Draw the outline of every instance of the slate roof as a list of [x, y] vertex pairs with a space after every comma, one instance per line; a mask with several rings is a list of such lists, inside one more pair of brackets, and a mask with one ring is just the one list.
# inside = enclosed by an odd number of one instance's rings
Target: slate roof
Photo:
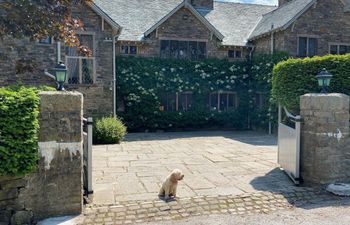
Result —
[[212, 24], [225, 36], [222, 43], [224, 45], [245, 46], [248, 40], [249, 35], [261, 18], [263, 14], [265, 14], [277, 8], [273, 6], [260, 5], [252, 4], [246, 4], [226, 2], [214, 2], [214, 10], [199, 10], [200, 13]]
[[250, 39], [254, 39], [269, 32], [277, 30], [285, 29], [310, 7], [316, 0], [295, 0], [285, 4], [271, 12], [264, 15], [256, 27], [250, 35]]
[[[214, 1], [214, 10], [208, 10], [198, 9], [199, 13], [224, 36], [222, 45], [245, 46], [248, 40], [256, 38], [264, 34], [271, 32], [271, 25], [273, 24], [273, 30], [284, 29], [294, 19], [304, 12], [315, 0], [294, 0], [281, 7], [251, 4], [247, 4], [227, 2]], [[183, 2], [183, 0], [93, 0], [94, 4], [113, 20], [117, 24], [121, 26], [122, 30], [118, 40], [125, 41], [141, 41], [144, 37], [144, 33], [150, 29], [158, 22], [164, 18]]]
[[107, 14], [117, 23], [122, 27], [122, 31], [120, 36], [119, 36], [118, 40], [136, 41], [142, 40], [144, 32], [150, 28], [156, 23], [173, 10], [177, 6], [183, 1], [181, 0], [94, 0], [94, 3], [102, 10]]

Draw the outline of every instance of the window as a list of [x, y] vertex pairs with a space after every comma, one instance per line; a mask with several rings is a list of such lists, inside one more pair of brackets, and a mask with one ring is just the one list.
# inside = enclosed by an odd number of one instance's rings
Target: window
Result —
[[161, 111], [178, 111], [176, 110], [177, 100], [177, 95], [174, 93], [165, 93], [167, 94], [163, 94], [161, 98]]
[[350, 53], [350, 44], [330, 44], [330, 48], [329, 53], [332, 54], [345, 54]]
[[67, 83], [72, 84], [90, 84], [94, 83], [95, 72], [94, 41], [94, 36], [91, 34], [78, 34], [79, 42], [80, 40], [81, 45], [87, 46], [92, 52], [93, 56], [89, 57], [82, 56], [78, 51], [77, 47], [66, 47], [66, 63], [68, 71], [67, 72]]
[[127, 46], [123, 45], [125, 46], [121, 46], [121, 54], [134, 55], [138, 54], [137, 53], [137, 46]]
[[215, 93], [211, 93], [209, 97], [209, 102], [210, 110], [219, 111], [227, 111], [236, 109], [238, 106], [238, 101], [237, 94], [234, 92], [213, 92]]
[[183, 92], [183, 93], [176, 94], [178, 93], [167, 93], [162, 95], [161, 108], [162, 111], [189, 111], [192, 107], [192, 92]]
[[265, 106], [267, 105], [267, 100], [268, 102], [267, 96], [266, 98], [267, 95], [263, 93], [256, 93], [255, 96], [255, 100], [257, 108], [261, 109]]
[[161, 40], [160, 55], [161, 58], [169, 58], [190, 59], [199, 59], [206, 58], [207, 52], [206, 46], [206, 42], [188, 41], [166, 40]]
[[242, 55], [241, 51], [237, 50], [229, 50], [228, 53], [228, 57], [231, 58], [241, 58], [242, 56]]
[[180, 111], [189, 111], [192, 107], [192, 93], [190, 92], [185, 92], [178, 95], [178, 100], [179, 104], [178, 109]]
[[48, 38], [39, 39], [38, 42], [40, 44], [47, 45], [51, 45], [52, 43], [52, 38], [50, 37], [46, 37]]
[[298, 42], [298, 56], [303, 57], [311, 57], [317, 55], [318, 41], [316, 38], [303, 37], [299, 37]]

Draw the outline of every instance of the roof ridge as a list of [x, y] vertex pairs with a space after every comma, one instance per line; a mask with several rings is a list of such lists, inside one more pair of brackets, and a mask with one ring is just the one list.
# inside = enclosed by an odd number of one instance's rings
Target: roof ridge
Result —
[[250, 3], [234, 2], [230, 2], [223, 0], [215, 0], [213, 1], [217, 3], [228, 4], [232, 4], [247, 5], [259, 6], [270, 7], [275, 7], [278, 5], [266, 5], [264, 4]]

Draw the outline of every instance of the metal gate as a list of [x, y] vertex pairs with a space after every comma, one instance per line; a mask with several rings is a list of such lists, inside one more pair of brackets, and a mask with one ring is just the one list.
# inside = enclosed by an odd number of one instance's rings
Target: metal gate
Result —
[[92, 184], [92, 152], [93, 124], [93, 120], [90, 116], [89, 118], [83, 118], [84, 123], [83, 126], [83, 177], [84, 181], [83, 183], [85, 195], [88, 195], [93, 193]]
[[[302, 120], [301, 116], [295, 116], [288, 112], [286, 108], [279, 106], [278, 129], [278, 162], [279, 164], [293, 181], [295, 184], [299, 184], [300, 180], [300, 140], [301, 124]], [[283, 111], [283, 110], [286, 116], [286, 121], [282, 121], [282, 117]]]

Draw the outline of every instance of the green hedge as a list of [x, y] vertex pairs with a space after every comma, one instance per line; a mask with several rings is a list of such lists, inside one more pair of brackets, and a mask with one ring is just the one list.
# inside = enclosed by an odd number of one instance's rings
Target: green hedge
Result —
[[[258, 55], [252, 62], [248, 60], [231, 62], [226, 60], [208, 59], [200, 61], [165, 59], [154, 58], [122, 57], [117, 60], [117, 92], [119, 102], [124, 102], [125, 111], [117, 113], [123, 120], [129, 131], [159, 130], [195, 129], [200, 128], [224, 127], [238, 129], [247, 129], [249, 120], [256, 122], [260, 125], [267, 126], [261, 121], [268, 121], [270, 117], [268, 112], [255, 108], [255, 92], [259, 90], [266, 92], [270, 99], [271, 74], [274, 65], [287, 57], [283, 52], [273, 55]], [[188, 91], [192, 92], [192, 106], [191, 111], [183, 112], [160, 111], [161, 101], [160, 96], [165, 93], [181, 93]], [[209, 94], [216, 91], [229, 91], [236, 92], [240, 100], [238, 109], [222, 112], [210, 111], [208, 105]], [[260, 119], [250, 119], [249, 116], [255, 116]]]
[[350, 93], [350, 54], [346, 55], [329, 55], [321, 57], [317, 57], [301, 59], [290, 59], [275, 66], [273, 73], [273, 84], [272, 93], [275, 100], [295, 113], [299, 113], [300, 96], [307, 93], [319, 93], [319, 88], [317, 82], [316, 75], [325, 67], [333, 76], [329, 90], [331, 92], [343, 93], [349, 95]]
[[0, 88], [0, 176], [15, 175], [21, 175], [32, 171], [36, 167], [38, 158], [38, 145], [37, 140], [39, 125], [38, 119], [39, 107], [38, 89], [21, 87], [17, 86], [18, 87], [4, 88]]

